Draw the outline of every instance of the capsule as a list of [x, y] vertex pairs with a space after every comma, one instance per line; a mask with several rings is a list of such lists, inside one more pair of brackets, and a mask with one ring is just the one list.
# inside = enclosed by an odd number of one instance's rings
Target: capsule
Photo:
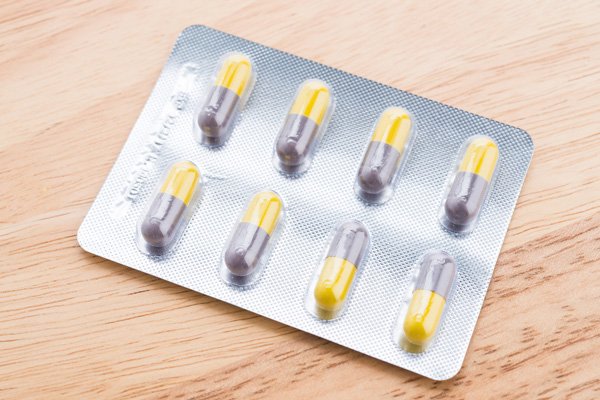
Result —
[[225, 56], [215, 80], [209, 90], [202, 105], [197, 114], [196, 120], [200, 135], [196, 138], [202, 143], [210, 146], [221, 145], [229, 138], [233, 124], [240, 110], [243, 106], [253, 87], [255, 73], [251, 62], [245, 55], [234, 53]]
[[361, 222], [354, 220], [349, 220], [338, 225], [327, 251], [325, 259], [314, 289], [314, 299], [320, 311], [318, 316], [324, 319], [330, 319], [338, 317], [344, 309], [351, 290], [354, 279], [366, 256], [370, 242], [370, 236], [367, 229]]
[[356, 192], [364, 201], [375, 203], [382, 203], [386, 201], [392, 196], [395, 183], [412, 142], [414, 124], [408, 112], [400, 108], [389, 108], [383, 112], [377, 124], [358, 171], [355, 187]]
[[236, 227], [224, 251], [223, 260], [228, 272], [234, 276], [230, 283], [242, 282], [249, 285], [249, 280], [236, 280], [235, 277], [248, 277], [253, 275], [264, 262], [265, 251], [275, 231], [280, 223], [283, 212], [283, 206], [281, 198], [275, 193], [271, 191], [262, 191], [253, 196], [242, 218]]
[[321, 135], [328, 122], [333, 101], [329, 88], [324, 82], [317, 80], [310, 80], [303, 83], [299, 89], [281, 130], [276, 140], [275, 151], [278, 168], [284, 172], [291, 173], [297, 173], [304, 172], [308, 167]]
[[186, 211], [191, 204], [196, 193], [199, 189], [201, 176], [199, 170], [192, 162], [183, 161], [175, 164], [171, 167], [159, 190], [141, 221], [139, 232], [147, 245], [157, 248], [164, 248], [171, 245], [185, 219]]
[[493, 140], [487, 137], [479, 137], [468, 141], [457, 172], [452, 182], [444, 203], [442, 223], [449, 229], [462, 232], [472, 229], [483, 203], [499, 157], [498, 147]]
[[404, 336], [408, 343], [401, 341], [400, 345], [406, 350], [412, 352], [420, 352], [425, 351], [427, 345], [432, 341], [438, 328], [442, 314], [456, 275], [456, 265], [454, 259], [446, 253], [441, 251], [434, 251], [427, 254], [422, 261], [414, 289], [403, 324], [403, 330]]

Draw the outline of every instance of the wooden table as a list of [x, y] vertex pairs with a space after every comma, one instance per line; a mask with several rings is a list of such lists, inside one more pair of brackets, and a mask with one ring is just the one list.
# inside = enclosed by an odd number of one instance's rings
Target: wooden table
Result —
[[[141, 397], [190, 398], [319, 398], [331, 393], [337, 398], [487, 398], [600, 398], [600, 7], [592, 2], [488, 2], [340, 2], [306, 1], [292, 3], [249, 1], [125, 2], [121, 1], [3, 2], [0, 6], [0, 194], [0, 398], [128, 398]], [[435, 382], [221, 302], [86, 253], [77, 244], [76, 231], [111, 168], [151, 90], [180, 30], [191, 24], [202, 24], [525, 129], [534, 138], [535, 154], [462, 370], [451, 381]]]

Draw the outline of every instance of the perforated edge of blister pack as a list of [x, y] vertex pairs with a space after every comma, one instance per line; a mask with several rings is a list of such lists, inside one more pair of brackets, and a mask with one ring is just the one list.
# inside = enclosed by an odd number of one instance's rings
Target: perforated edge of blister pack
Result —
[[[161, 74], [128, 139], [79, 230], [78, 241], [86, 251], [240, 307], [435, 380], [445, 380], [455, 375], [462, 365], [533, 151], [532, 139], [525, 131], [203, 26], [191, 26], [181, 33]], [[429, 249], [444, 250], [456, 260], [457, 279], [434, 342], [421, 354], [406, 353], [393, 341], [393, 330], [405, 293], [413, 278], [415, 262]], [[250, 195], [263, 190], [277, 191], [286, 205], [286, 221], [259, 280], [250, 287], [229, 286], [218, 276], [222, 249]], [[359, 219], [371, 233], [370, 251], [350, 297], [344, 314], [333, 321], [321, 321], [305, 309], [305, 295], [333, 227], [344, 219]], [[203, 195], [186, 228], [171, 251], [160, 258], [141, 253], [136, 245], [136, 224], [166, 169], [174, 160], [190, 160], [203, 171]], [[416, 122], [415, 140], [392, 198], [383, 205], [369, 205], [357, 197], [353, 189], [356, 173], [376, 119], [388, 107], [400, 107], [409, 111]], [[489, 192], [475, 229], [467, 235], [456, 235], [442, 228], [437, 213], [464, 139], [474, 135], [487, 135], [497, 143], [500, 154], [495, 181]], [[318, 79], [330, 85], [337, 105], [308, 171], [299, 176], [285, 176], [272, 163], [273, 143], [281, 128], [298, 85], [308, 79]], [[209, 148], [194, 141], [193, 118], [219, 58], [230, 51], [248, 55], [256, 67], [256, 83], [244, 109], [239, 114], [229, 141], [219, 148]]]

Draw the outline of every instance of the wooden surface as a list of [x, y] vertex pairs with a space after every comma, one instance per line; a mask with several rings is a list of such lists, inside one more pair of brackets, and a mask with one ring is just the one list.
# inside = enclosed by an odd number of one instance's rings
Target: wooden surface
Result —
[[[397, 2], [306, 1], [291, 3], [249, 1], [128, 2], [124, 1], [0, 2], [0, 342], [0, 398], [283, 398], [322, 397], [331, 393], [337, 398], [600, 398], [600, 23], [600, 6], [594, 2]], [[525, 129], [534, 138], [535, 154], [462, 370], [450, 381], [435, 382], [215, 300], [86, 253], [77, 244], [76, 231], [108, 173], [151, 90], [180, 30], [191, 24], [202, 24]]]

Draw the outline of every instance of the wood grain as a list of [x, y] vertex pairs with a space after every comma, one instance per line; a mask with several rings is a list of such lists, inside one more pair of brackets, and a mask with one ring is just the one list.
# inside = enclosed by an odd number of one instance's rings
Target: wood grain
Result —
[[[322, 2], [207, 2], [36, 1], [0, 2], [0, 238], [0, 398], [112, 398], [163, 397], [204, 398], [323, 397], [332, 390], [340, 397], [459, 398], [599, 398], [600, 318], [599, 286], [600, 142], [600, 69], [600, 5], [593, 2]], [[536, 151], [462, 370], [456, 378], [445, 382], [434, 382], [215, 300], [83, 252], [76, 243], [76, 231], [101, 186], [151, 90], [180, 30], [191, 24], [203, 24], [525, 129], [533, 136]]]

